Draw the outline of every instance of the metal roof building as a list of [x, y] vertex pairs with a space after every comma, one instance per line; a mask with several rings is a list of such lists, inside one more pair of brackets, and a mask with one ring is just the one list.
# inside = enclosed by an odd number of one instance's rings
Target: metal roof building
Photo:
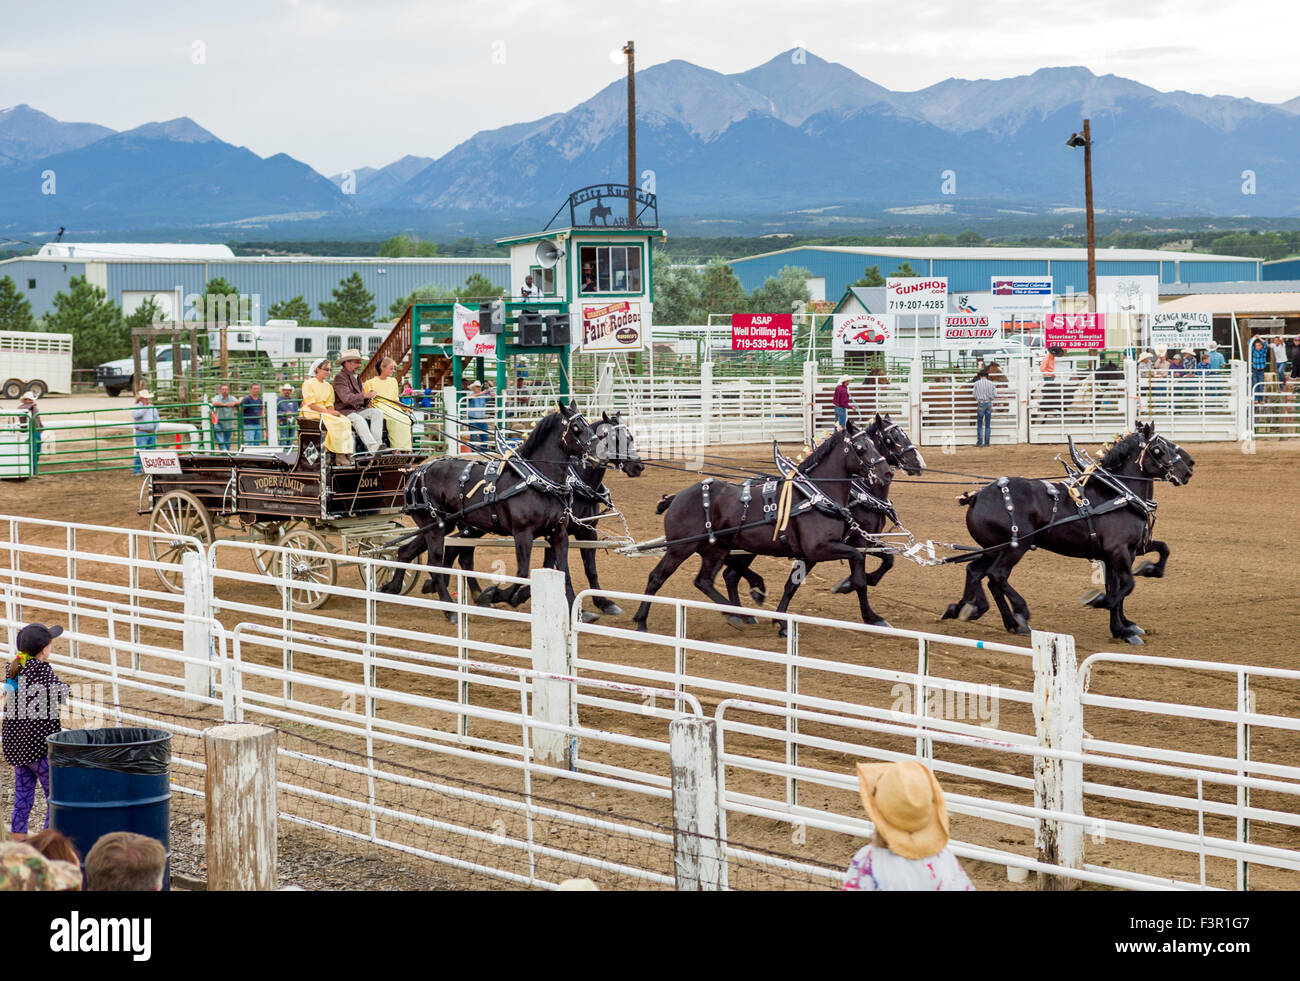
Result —
[[[950, 292], [988, 292], [994, 276], [1052, 275], [1056, 292], [1087, 292], [1087, 254], [1084, 248], [961, 248], [801, 246], [737, 259], [728, 262], [745, 288], [752, 291], [787, 265], [809, 269], [814, 299], [840, 300], [849, 285], [862, 277], [867, 267], [877, 266], [883, 276], [893, 275], [906, 261], [920, 276], [947, 276]], [[1207, 254], [1138, 249], [1096, 249], [1098, 276], [1158, 276], [1161, 283], [1211, 283], [1261, 280], [1261, 261], [1257, 259]]]
[[[50, 311], [55, 293], [68, 291], [70, 279], [83, 275], [129, 312], [150, 296], [157, 295], [165, 306], [174, 302], [184, 308], [187, 295], [202, 294], [209, 279], [223, 278], [250, 299], [250, 318], [260, 322], [271, 305], [302, 295], [316, 317], [341, 281], [356, 272], [374, 298], [378, 319], [388, 318], [390, 304], [420, 287], [432, 285], [449, 289], [461, 287], [472, 274], [482, 275], [495, 286], [510, 288], [510, 259], [503, 258], [418, 257], [414, 258], [234, 257], [226, 246], [127, 245], [93, 244], [50, 243], [39, 254], [0, 261], [0, 277], [9, 276], [39, 318]], [[205, 257], [189, 250], [213, 250]]]

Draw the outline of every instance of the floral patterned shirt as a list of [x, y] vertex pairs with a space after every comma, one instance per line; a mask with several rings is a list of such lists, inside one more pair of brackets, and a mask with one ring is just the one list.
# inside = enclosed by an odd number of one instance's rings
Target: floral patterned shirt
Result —
[[911, 860], [901, 857], [882, 847], [878, 849], [869, 844], [857, 852], [851, 862], [842, 891], [973, 891], [974, 887], [954, 854], [947, 848], [937, 854], [923, 859]]

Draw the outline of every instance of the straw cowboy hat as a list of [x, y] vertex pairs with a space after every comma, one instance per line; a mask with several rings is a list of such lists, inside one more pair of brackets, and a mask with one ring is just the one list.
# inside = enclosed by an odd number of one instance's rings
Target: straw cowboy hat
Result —
[[152, 392], [147, 389], [142, 389], [137, 392], [137, 399], [152, 399], [154, 396]]
[[1137, 359], [1138, 363], [1141, 363], [1151, 359], [1153, 355], [1150, 351], [1140, 353]]
[[360, 351], [355, 348], [351, 348], [344, 351], [338, 356], [337, 361], [341, 364], [350, 361], [360, 361], [364, 360]]
[[852, 380], [852, 376], [842, 376], [839, 380], [839, 384], [849, 384]]
[[1191, 348], [1185, 348], [1181, 350], [1181, 354], [1195, 354], [1195, 351]]
[[1217, 350], [1219, 346], [1217, 342], [1212, 340], [1206, 344], [1206, 350], [1211, 351]]
[[878, 833], [891, 852], [908, 859], [921, 859], [937, 854], [946, 847], [949, 837], [949, 821], [941, 788], [930, 769], [913, 759], [893, 763], [857, 764], [857, 770], [861, 800]]
[[37, 393], [33, 390], [29, 390], [21, 396], [20, 400], [25, 402], [29, 401], [35, 404], [38, 402], [39, 398]]

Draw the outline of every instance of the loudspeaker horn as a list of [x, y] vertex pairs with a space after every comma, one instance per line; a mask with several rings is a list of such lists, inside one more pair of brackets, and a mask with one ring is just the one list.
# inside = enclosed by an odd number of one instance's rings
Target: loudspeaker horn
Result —
[[538, 264], [543, 268], [549, 269], [555, 266], [564, 255], [564, 250], [553, 240], [542, 240], [536, 248], [535, 253]]

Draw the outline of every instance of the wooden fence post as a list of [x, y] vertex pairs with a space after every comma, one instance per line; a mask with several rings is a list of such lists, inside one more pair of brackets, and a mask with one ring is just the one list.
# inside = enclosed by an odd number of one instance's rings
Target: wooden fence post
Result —
[[[1032, 631], [1034, 682], [1033, 707], [1038, 744], [1041, 748], [1078, 753], [1082, 752], [1082, 720], [1081, 692], [1073, 636]], [[1035, 757], [1035, 807], [1079, 816], [1083, 816], [1082, 763], [1052, 758]], [[1084, 840], [1082, 824], [1039, 817], [1036, 823], [1035, 837], [1039, 862], [1080, 870], [1083, 865]], [[1080, 887], [1080, 880], [1038, 872], [1039, 890], [1072, 890]]]
[[697, 717], [685, 717], [670, 721], [669, 728], [674, 837], [674, 867], [677, 891], [720, 891], [726, 888], [726, 866], [722, 848], [722, 810], [719, 774], [719, 759], [716, 720]]
[[206, 837], [207, 887], [209, 891], [275, 890], [277, 886], [277, 825], [276, 730], [252, 724], [229, 724], [208, 728], [203, 734], [206, 761]]
[[[570, 612], [566, 594], [564, 573], [558, 570], [534, 569], [531, 573], [531, 642], [534, 670], [551, 674], [572, 676], [570, 654]], [[539, 679], [533, 682], [532, 719], [552, 725], [571, 726], [574, 721], [573, 687], [571, 683], [557, 680]], [[533, 729], [532, 742], [537, 762], [573, 769], [576, 738], [567, 732], [544, 729]]]

